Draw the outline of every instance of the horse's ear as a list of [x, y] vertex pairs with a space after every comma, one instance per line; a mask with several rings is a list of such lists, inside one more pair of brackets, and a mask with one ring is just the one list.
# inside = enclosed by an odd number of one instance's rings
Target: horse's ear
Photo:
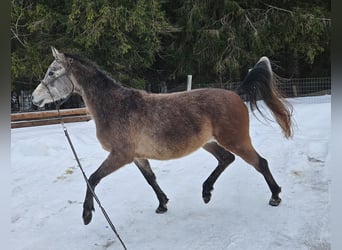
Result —
[[57, 59], [57, 54], [59, 53], [57, 49], [55, 47], [51, 46], [51, 50], [54, 58]]
[[66, 61], [65, 60], [65, 57], [63, 53], [59, 53], [57, 49], [56, 48], [51, 46], [52, 53], [55, 59], [56, 60], [62, 62]]

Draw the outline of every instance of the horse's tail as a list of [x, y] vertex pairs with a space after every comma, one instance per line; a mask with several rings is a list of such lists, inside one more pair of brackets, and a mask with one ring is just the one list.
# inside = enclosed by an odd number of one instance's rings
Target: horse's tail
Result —
[[255, 107], [263, 117], [265, 117], [261, 111], [258, 106], [257, 100], [262, 99], [266, 104], [271, 111], [273, 116], [281, 128], [286, 138], [292, 137], [292, 123], [291, 119], [292, 113], [292, 106], [287, 102], [283, 99], [276, 86], [277, 79], [276, 78], [272, 71], [269, 59], [266, 57], [262, 57], [248, 73], [244, 80], [238, 89], [238, 94], [242, 95], [244, 94], [249, 102], [251, 110], [254, 111]]

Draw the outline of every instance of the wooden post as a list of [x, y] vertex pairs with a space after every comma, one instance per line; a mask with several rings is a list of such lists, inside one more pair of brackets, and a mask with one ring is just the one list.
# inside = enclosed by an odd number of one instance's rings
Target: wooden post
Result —
[[23, 110], [23, 90], [20, 91], [19, 100], [19, 111], [22, 112]]
[[35, 112], [17, 113], [11, 114], [11, 128], [18, 128], [32, 126], [39, 126], [43, 125], [56, 124], [60, 122], [59, 115], [61, 115], [63, 122], [67, 123], [68, 122], [73, 122], [88, 121], [92, 118], [88, 112], [87, 108], [77, 108], [75, 109], [63, 109], [58, 112], [57, 110], [45, 111]]
[[[21, 113], [15, 113], [11, 114], [11, 121], [28, 120], [37, 119], [41, 119], [54, 118], [58, 117], [58, 111], [56, 110], [50, 110], [48, 111], [29, 112]], [[66, 116], [79, 115], [87, 115], [89, 114], [87, 108], [76, 108], [74, 109], [61, 109], [59, 113], [62, 117]]]
[[297, 91], [296, 85], [292, 85], [293, 92], [295, 97], [297, 97], [298, 94]]
[[192, 75], [188, 75], [187, 78], [187, 91], [190, 91], [192, 87]]

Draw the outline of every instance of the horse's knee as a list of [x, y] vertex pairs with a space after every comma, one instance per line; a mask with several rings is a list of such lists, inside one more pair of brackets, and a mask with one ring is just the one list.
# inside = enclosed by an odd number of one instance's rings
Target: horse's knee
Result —
[[235, 160], [235, 155], [229, 152], [230, 151], [225, 151], [225, 153], [221, 158], [221, 159], [220, 163], [229, 165], [230, 164]]
[[88, 181], [91, 187], [94, 187], [100, 182], [101, 178], [101, 176], [100, 178], [97, 172], [95, 172], [89, 177]]

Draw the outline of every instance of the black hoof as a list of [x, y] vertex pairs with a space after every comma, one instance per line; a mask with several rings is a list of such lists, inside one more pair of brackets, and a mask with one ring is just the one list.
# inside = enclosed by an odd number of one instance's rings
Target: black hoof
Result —
[[165, 206], [159, 206], [155, 211], [156, 213], [161, 214], [167, 212], [167, 207]]
[[208, 194], [202, 196], [204, 197], [202, 197], [205, 204], [207, 204], [211, 199], [211, 194], [210, 193]]
[[205, 204], [207, 204], [211, 199], [212, 194], [211, 193], [214, 189], [212, 185], [213, 184], [209, 184], [207, 183], [209, 182], [205, 181], [202, 186], [202, 197]]
[[82, 214], [84, 225], [88, 225], [91, 222], [92, 218], [92, 211], [94, 211], [94, 209], [83, 209], [83, 216]]
[[272, 197], [269, 202], [269, 205], [274, 206], [278, 206], [281, 202], [281, 198], [277, 197], [278, 198], [274, 198]]

